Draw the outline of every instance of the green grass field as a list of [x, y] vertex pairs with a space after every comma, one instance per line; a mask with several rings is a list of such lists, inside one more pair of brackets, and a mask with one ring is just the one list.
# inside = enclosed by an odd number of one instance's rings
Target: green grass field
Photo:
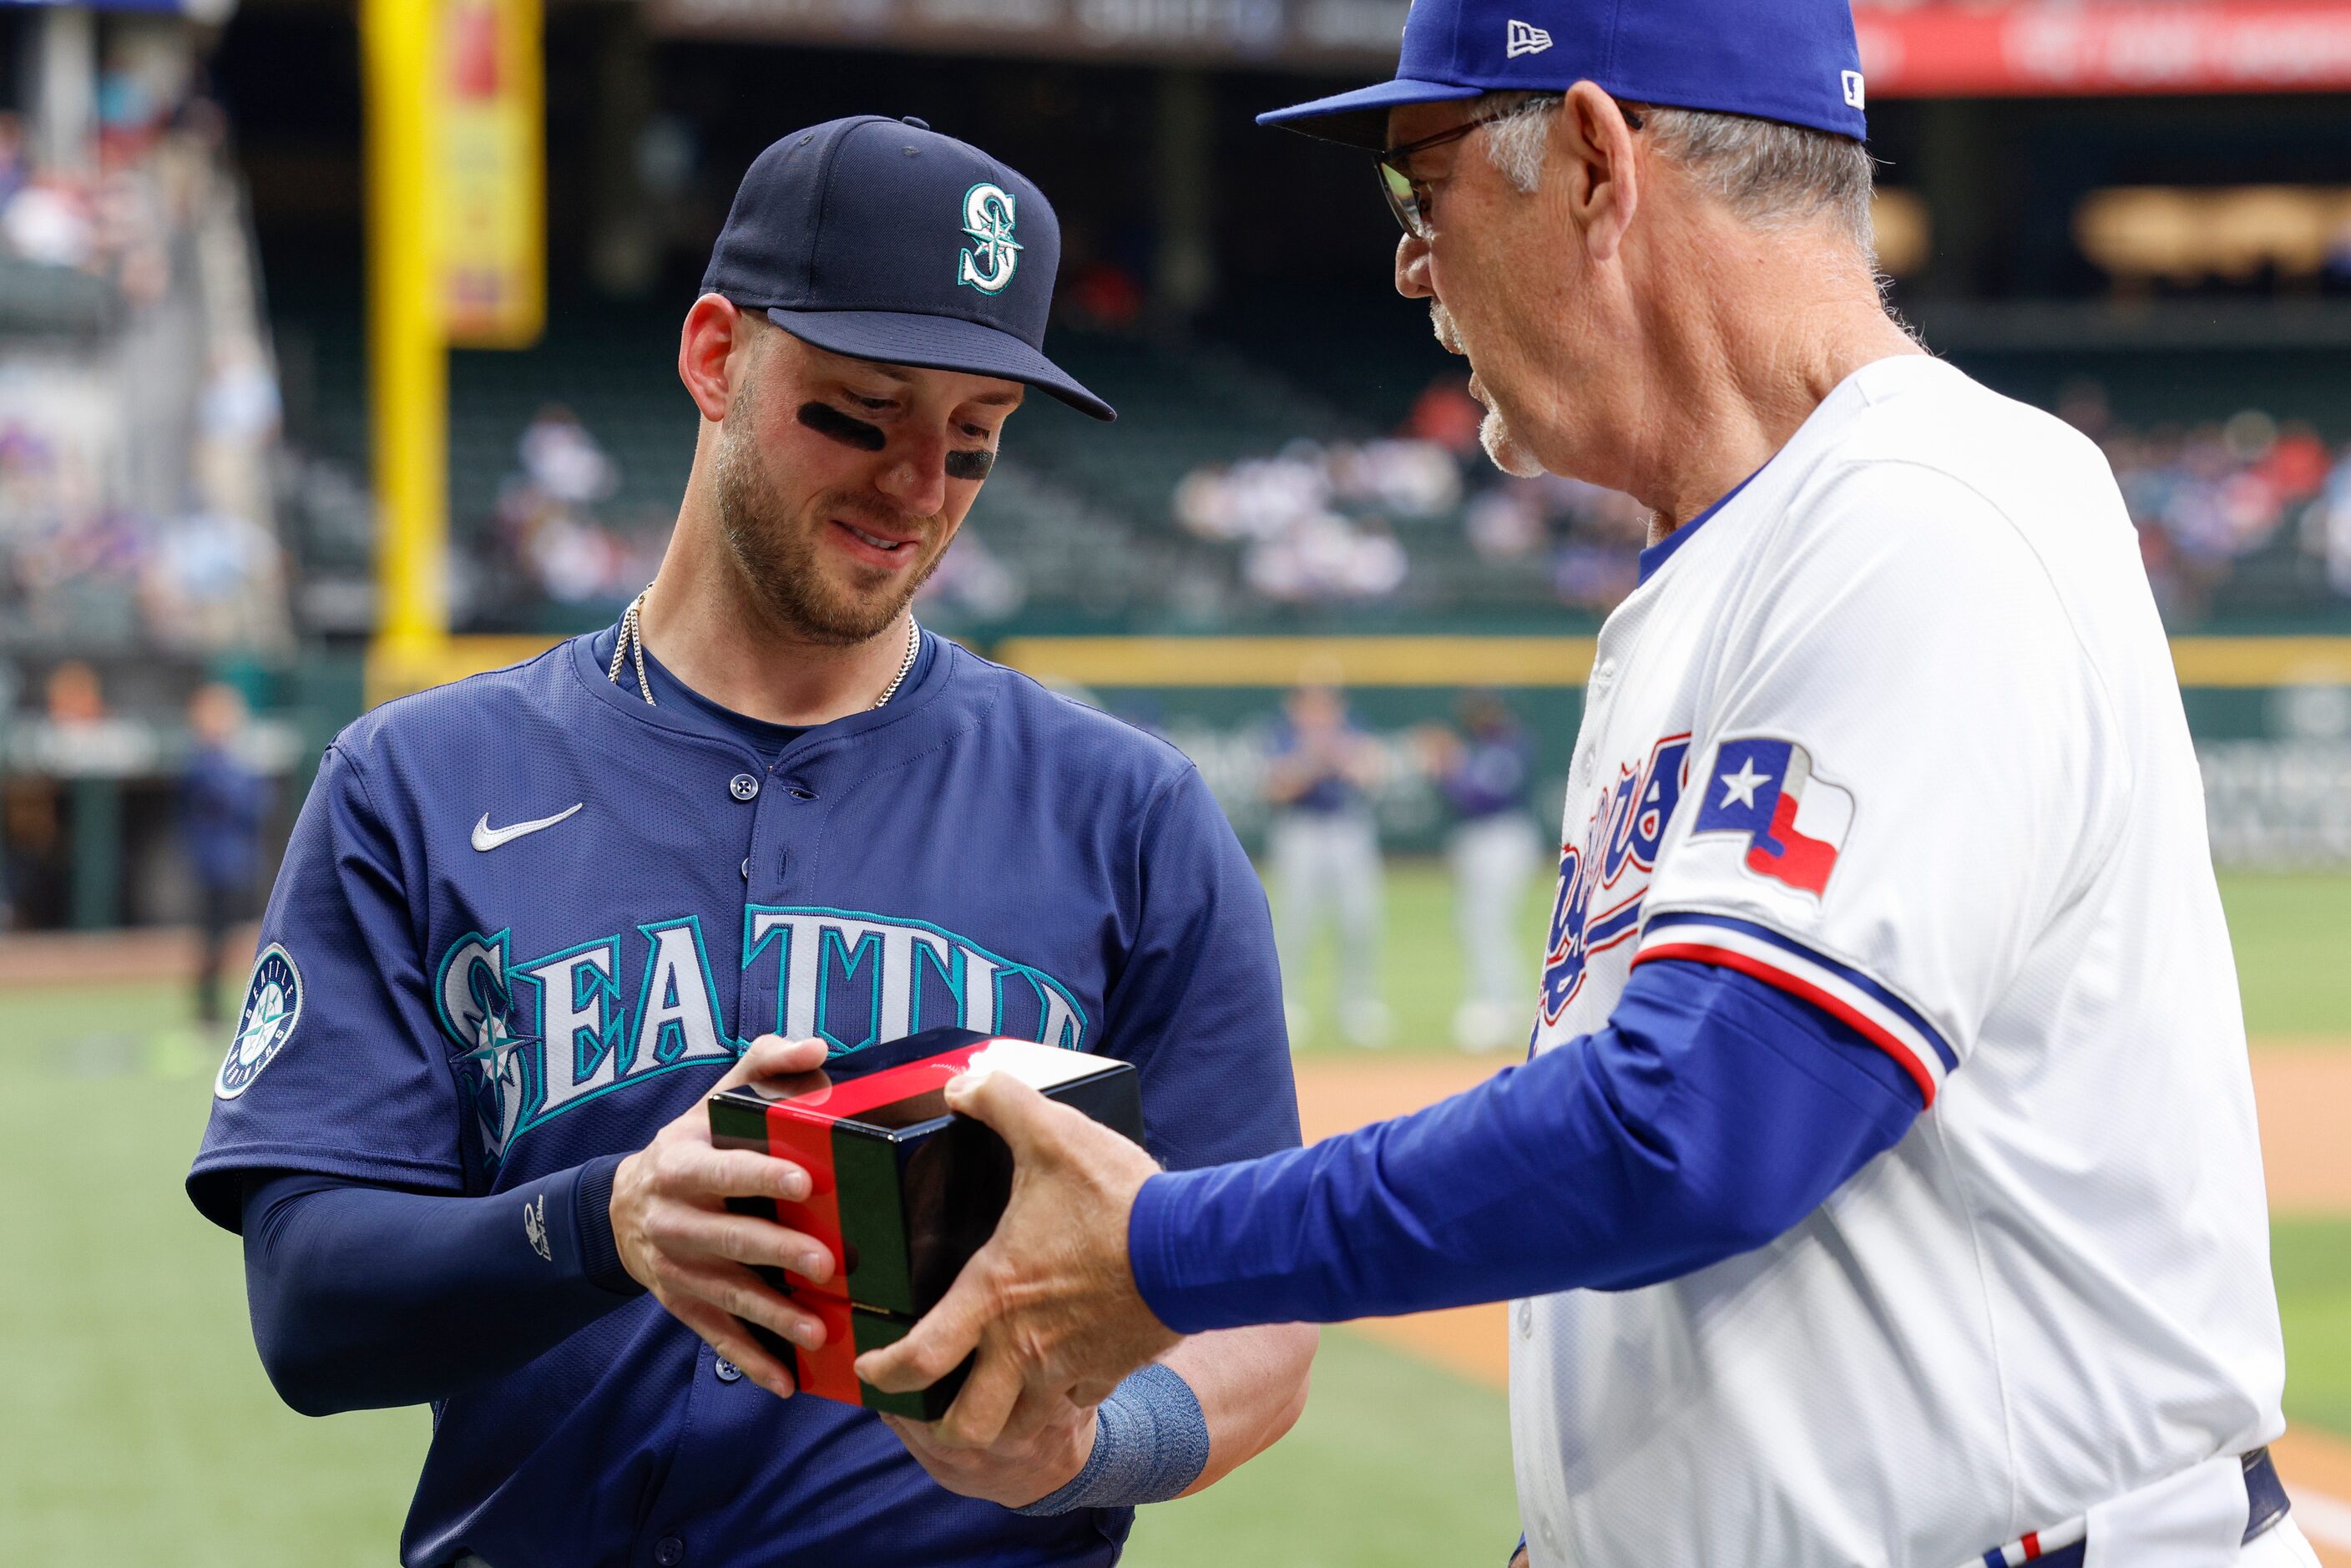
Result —
[[[215, 1048], [181, 1030], [178, 986], [0, 991], [0, 1058], [12, 1089], [0, 1102], [0, 1181], [10, 1195], [0, 1298], [0, 1563], [75, 1568], [120, 1565], [387, 1564], [429, 1429], [423, 1410], [303, 1419], [277, 1404], [247, 1335], [238, 1247], [187, 1207], [180, 1184], [202, 1128]], [[1516, 1533], [1503, 1397], [1340, 1329], [1327, 1333], [1306, 1417], [1275, 1451], [1204, 1496], [1146, 1511], [1128, 1560], [1145, 1568], [1495, 1563]], [[2240, 878], [2225, 883], [2254, 1033], [2351, 1039], [2351, 968], [2334, 949], [2351, 925], [2351, 879]], [[2288, 1403], [2294, 1416], [2351, 1436], [2351, 1218], [2281, 1222], [2273, 1238], [2294, 1375]], [[1443, 1040], [1455, 974], [1446, 885], [1434, 866], [1405, 864], [1391, 880], [1390, 986], [1401, 1051]]]

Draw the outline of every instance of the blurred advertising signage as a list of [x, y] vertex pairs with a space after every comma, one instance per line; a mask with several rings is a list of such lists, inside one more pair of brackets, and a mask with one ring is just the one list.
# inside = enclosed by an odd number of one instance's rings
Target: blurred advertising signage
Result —
[[[216, 25], [227, 22], [235, 10], [236, 0], [78, 0], [78, 8], [110, 12], [131, 12], [185, 16], [195, 21]], [[11, 5], [55, 8], [64, 0], [0, 0], [0, 6]]]
[[1066, 57], [1183, 58], [1213, 61], [1393, 66], [1409, 0], [651, 0], [647, 16], [655, 31], [674, 35], [886, 47], [947, 54], [994, 53]]
[[443, 225], [440, 238], [444, 326], [448, 343], [458, 348], [520, 348], [538, 339], [545, 314], [541, 29], [538, 0], [443, 0], [441, 121]]
[[1907, 9], [1857, 5], [1855, 16], [1868, 91], [1877, 97], [2033, 96], [2301, 91], [2351, 88], [2351, 4], [2308, 0], [2159, 0], [2156, 3], [2069, 6], [1926, 5]]

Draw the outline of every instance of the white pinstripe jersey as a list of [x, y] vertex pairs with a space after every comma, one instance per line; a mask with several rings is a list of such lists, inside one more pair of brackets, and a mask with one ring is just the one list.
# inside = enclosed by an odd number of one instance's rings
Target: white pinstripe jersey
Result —
[[[1617, 1293], [1574, 1291], [1513, 1304], [1511, 1392], [1520, 1497], [1532, 1559], [1539, 1565], [1949, 1565], [2280, 1431], [2283, 1364], [2252, 1095], [2234, 969], [2209, 857], [2199, 779], [2166, 643], [2120, 497], [2095, 447], [2052, 418], [1992, 394], [1936, 360], [1902, 356], [1855, 372], [1742, 490], [1645, 558], [1644, 580], [1603, 629], [1570, 782], [1538, 1051], [1604, 1026], [1635, 963], [1672, 955], [1734, 967], [1841, 1016], [1901, 1062], [1929, 1103], [1907, 1136], [1776, 1242], [1666, 1285]], [[2198, 1552], [2244, 1521], [2210, 1507], [2171, 1531], [2186, 1555], [2140, 1559], [2132, 1568], [2234, 1561]]]

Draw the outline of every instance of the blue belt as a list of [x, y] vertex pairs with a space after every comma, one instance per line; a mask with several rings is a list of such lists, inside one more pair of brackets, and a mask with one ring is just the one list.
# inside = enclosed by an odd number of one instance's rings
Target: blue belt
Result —
[[[2269, 1450], [2264, 1446], [2244, 1454], [2241, 1463], [2249, 1501], [2248, 1521], [2241, 1541], [2249, 1543], [2287, 1516], [2291, 1504]], [[2041, 1534], [2029, 1534], [2018, 1542], [1987, 1552], [1982, 1558], [1988, 1568], [2015, 1568], [2029, 1562], [2048, 1568], [2082, 1568], [2086, 1560], [2086, 1538], [2076, 1530], [2064, 1530], [2065, 1543], [2043, 1547]], [[2052, 1531], [2043, 1534], [2058, 1535], [2062, 1532]]]

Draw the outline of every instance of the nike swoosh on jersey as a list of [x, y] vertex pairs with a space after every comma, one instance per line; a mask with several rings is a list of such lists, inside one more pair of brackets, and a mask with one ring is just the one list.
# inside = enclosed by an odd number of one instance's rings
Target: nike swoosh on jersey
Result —
[[475, 851], [486, 852], [521, 837], [558, 824], [583, 809], [584, 801], [558, 813], [540, 819], [518, 822], [497, 829], [491, 828], [487, 813], [484, 813], [472, 831], [471, 844]]

